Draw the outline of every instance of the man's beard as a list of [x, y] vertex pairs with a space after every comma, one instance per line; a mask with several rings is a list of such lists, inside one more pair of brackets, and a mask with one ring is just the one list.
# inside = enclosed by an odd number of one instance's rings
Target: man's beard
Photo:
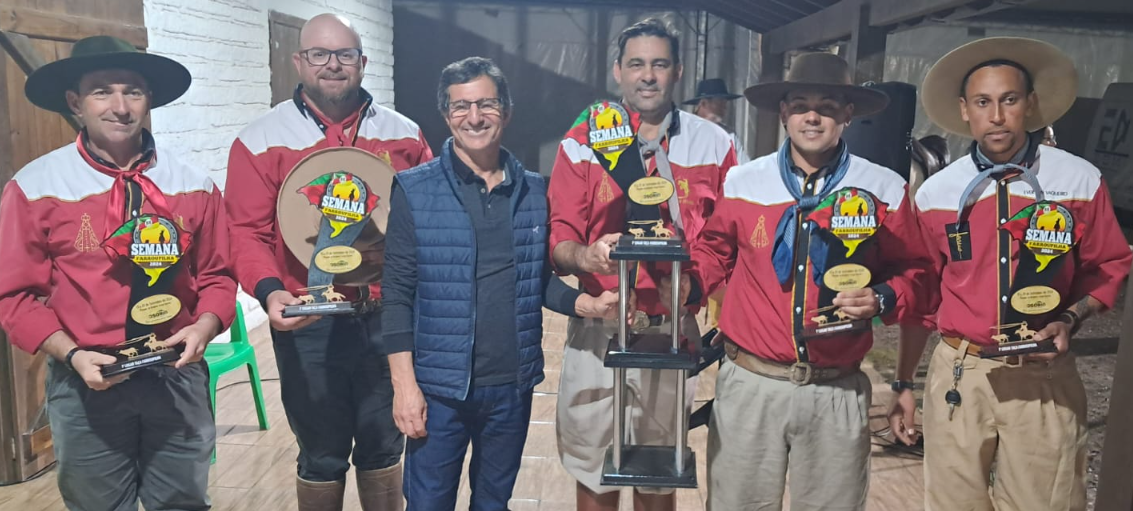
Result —
[[359, 96], [359, 88], [352, 88], [345, 90], [340, 94], [332, 95], [325, 94], [317, 87], [304, 85], [304, 92], [317, 104], [323, 104], [337, 106], [353, 103]]

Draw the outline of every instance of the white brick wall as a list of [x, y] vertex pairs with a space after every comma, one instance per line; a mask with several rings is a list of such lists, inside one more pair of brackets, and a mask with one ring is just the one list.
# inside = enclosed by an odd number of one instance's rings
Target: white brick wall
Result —
[[363, 85], [380, 104], [393, 107], [392, 0], [145, 0], [144, 6], [149, 38], [149, 51], [173, 58], [187, 66], [193, 76], [193, 83], [188, 93], [177, 101], [152, 112], [153, 133], [159, 144], [208, 170], [219, 186], [224, 187], [228, 149], [238, 133], [245, 125], [269, 109], [271, 97], [270, 85], [268, 20], [270, 10], [306, 19], [324, 12], [333, 12], [350, 18], [362, 36], [364, 52], [369, 58]]
[[[394, 100], [392, 41], [393, 37], [392, 0], [144, 0], [144, 12], [149, 38], [148, 51], [176, 59], [190, 69], [194, 82], [187, 93], [177, 101], [152, 113], [153, 134], [163, 151], [171, 151], [207, 170], [220, 188], [225, 188], [228, 150], [242, 127], [269, 110], [271, 99], [269, 57], [269, 10], [307, 19], [324, 12], [333, 12], [350, 18], [362, 36], [364, 52], [369, 60], [362, 85], [374, 95], [376, 102], [392, 107]], [[266, 317], [256, 301], [247, 295], [240, 294], [249, 329], [263, 323]], [[226, 332], [216, 341], [227, 342]]]

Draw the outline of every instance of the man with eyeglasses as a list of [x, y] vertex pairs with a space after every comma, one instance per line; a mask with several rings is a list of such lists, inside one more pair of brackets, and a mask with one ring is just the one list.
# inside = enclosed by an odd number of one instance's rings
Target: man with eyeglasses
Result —
[[[323, 13], [307, 22], [300, 32], [301, 50], [292, 57], [301, 78], [293, 99], [281, 103], [242, 131], [230, 151], [226, 200], [230, 218], [237, 278], [246, 291], [253, 292], [268, 313], [286, 415], [299, 444], [296, 488], [300, 511], [336, 511], [342, 508], [346, 474], [352, 461], [355, 467], [360, 501], [365, 511], [402, 508], [400, 459], [404, 441], [392, 418], [393, 393], [385, 350], [382, 342], [380, 314], [373, 312], [347, 316], [282, 318], [283, 307], [301, 303], [293, 292], [307, 285], [307, 268], [285, 247], [276, 218], [276, 204], [284, 178], [305, 156], [328, 147], [353, 146], [378, 155], [400, 171], [433, 158], [417, 124], [400, 114], [378, 105], [360, 85], [367, 58], [362, 54], [360, 36], [343, 17]], [[357, 298], [376, 297], [377, 287], [357, 289]]]
[[547, 188], [540, 174], [528, 171], [501, 144], [502, 133], [511, 117], [512, 105], [506, 79], [492, 60], [472, 56], [443, 69], [438, 90], [438, 108], [453, 133], [437, 159], [396, 176], [390, 204], [383, 282], [383, 320], [395, 394], [393, 414], [400, 430], [409, 437], [405, 465], [405, 493], [410, 510], [439, 511], [455, 509], [463, 462], [470, 441], [473, 449], [469, 462], [470, 510], [493, 511], [507, 509], [520, 464], [530, 418], [534, 386], [543, 380], [542, 307], [570, 315], [602, 317], [614, 314], [617, 295], [609, 291], [597, 297], [577, 292], [552, 275], [547, 258]]

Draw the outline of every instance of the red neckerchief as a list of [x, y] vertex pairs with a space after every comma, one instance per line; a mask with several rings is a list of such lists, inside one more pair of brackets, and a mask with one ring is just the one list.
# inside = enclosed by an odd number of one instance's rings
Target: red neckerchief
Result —
[[[142, 155], [129, 169], [123, 170], [93, 154], [86, 147], [87, 143], [85, 130], [78, 135], [76, 145], [84, 161], [97, 171], [115, 179], [111, 187], [105, 219], [103, 240], [107, 239], [132, 217], [126, 210], [128, 181], [136, 182], [143, 194], [143, 203], [147, 200], [151, 203], [154, 211], [157, 215], [167, 218], [172, 218], [164, 195], [154, 182], [143, 173], [156, 162], [156, 153], [152, 137], [147, 131], [143, 131]], [[108, 248], [104, 247], [112, 257], [117, 256]]]
[[[330, 146], [354, 146], [359, 134], [362, 115], [370, 106], [372, 100], [365, 99], [361, 108], [339, 123], [334, 123], [325, 117], [300, 89], [296, 95], [302, 100], [302, 109], [312, 114], [317, 125], [323, 132]], [[346, 134], [353, 128], [352, 134]]]

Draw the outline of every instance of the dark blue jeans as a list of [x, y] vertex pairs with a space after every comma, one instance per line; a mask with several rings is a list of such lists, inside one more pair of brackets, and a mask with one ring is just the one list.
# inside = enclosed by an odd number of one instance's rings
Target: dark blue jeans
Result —
[[470, 388], [468, 399], [461, 401], [425, 395], [427, 406], [426, 437], [408, 440], [405, 459], [403, 491], [408, 503], [408, 511], [442, 511], [455, 509], [463, 461], [470, 441], [473, 449], [469, 467], [469, 477], [471, 489], [470, 511], [499, 511], [507, 509], [519, 469], [531, 414], [532, 390], [519, 391], [514, 384]]

